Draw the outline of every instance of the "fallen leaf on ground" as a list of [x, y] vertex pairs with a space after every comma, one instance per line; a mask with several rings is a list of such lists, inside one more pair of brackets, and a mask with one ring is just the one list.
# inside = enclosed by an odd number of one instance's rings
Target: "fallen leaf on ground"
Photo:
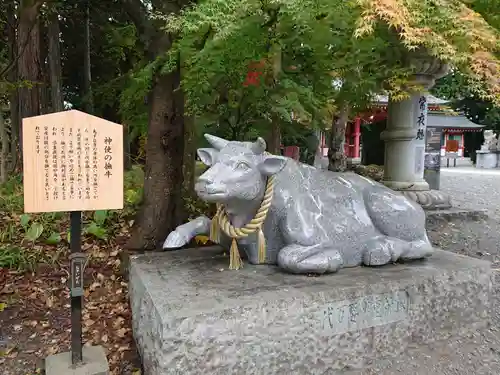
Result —
[[[16, 347], [3, 345], [4, 356], [0, 356], [0, 373], [11, 374], [21, 363], [23, 370], [33, 369], [29, 374], [34, 375], [39, 363], [49, 355], [70, 351], [71, 323], [68, 282], [69, 276], [69, 251], [40, 246], [40, 250], [48, 254], [57, 250], [62, 254], [58, 259], [57, 264], [40, 264], [35, 271], [22, 272], [0, 269], [0, 296], [5, 297], [0, 304], [0, 311], [5, 310], [0, 316], [1, 339], [9, 338], [9, 342], [16, 343]], [[139, 362], [132, 333], [130, 308], [128, 302], [128, 283], [123, 279], [116, 266], [115, 258], [122, 250], [112, 243], [102, 243], [93, 240], [86, 243], [83, 250], [88, 255], [95, 251], [106, 254], [105, 259], [91, 258], [84, 271], [85, 293], [82, 314], [82, 341], [87, 345], [102, 345], [106, 350], [110, 367], [110, 374], [129, 375], [141, 375]], [[12, 373], [19, 375], [26, 375], [20, 371]]]

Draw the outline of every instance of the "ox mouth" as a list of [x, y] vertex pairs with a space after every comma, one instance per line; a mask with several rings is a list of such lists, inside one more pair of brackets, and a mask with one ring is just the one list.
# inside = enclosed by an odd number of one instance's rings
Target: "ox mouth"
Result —
[[201, 194], [209, 196], [213, 196], [222, 195], [226, 193], [223, 191], [216, 191], [202, 190], [198, 190], [198, 193]]
[[208, 202], [217, 202], [222, 201], [226, 199], [226, 193], [221, 191], [217, 192], [199, 191], [197, 191], [197, 195], [203, 200], [207, 201]]
[[196, 189], [198, 192], [202, 192], [206, 194], [215, 194], [224, 193], [224, 190], [220, 189], [208, 188], [198, 188]]
[[196, 188], [196, 192], [200, 195], [214, 197], [221, 196], [226, 194], [225, 190], [207, 187], [203, 187], [197, 186]]

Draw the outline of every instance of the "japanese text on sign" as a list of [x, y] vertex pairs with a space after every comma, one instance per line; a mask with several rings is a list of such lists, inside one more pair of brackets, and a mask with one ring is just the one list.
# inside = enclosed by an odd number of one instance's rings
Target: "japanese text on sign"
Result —
[[66, 200], [67, 196], [67, 169], [66, 142], [65, 137], [64, 128], [61, 128], [60, 131], [61, 138], [60, 145], [60, 152], [61, 174], [61, 196], [62, 200]]
[[89, 130], [85, 127], [84, 134], [84, 161], [85, 177], [85, 181], [84, 185], [85, 187], [84, 198], [87, 199], [91, 199], [90, 193], [91, 187], [91, 180], [90, 157], [90, 147]]
[[44, 179], [45, 199], [49, 201], [50, 193], [49, 168], [50, 168], [49, 161], [50, 152], [49, 145], [49, 133], [48, 126], [44, 126]]
[[[69, 170], [69, 198], [74, 199], [76, 190], [78, 199], [97, 199], [99, 182], [97, 171], [99, 167], [97, 152], [98, 133], [95, 129], [90, 133], [88, 128], [76, 130], [76, 142], [70, 139], [68, 149], [66, 146], [65, 127], [58, 128], [53, 126], [51, 130], [51, 134], [47, 134], [44, 141], [45, 147], [44, 153], [46, 160], [46, 165], [51, 167], [53, 185], [48, 181], [49, 169], [47, 166], [45, 174], [46, 177], [45, 186], [52, 186], [52, 195], [45, 193], [45, 200], [66, 200], [67, 192], [67, 175]], [[103, 174], [109, 179], [112, 175], [111, 171], [112, 167], [112, 150], [111, 146], [112, 138], [106, 136], [103, 141], [104, 158], [103, 169]], [[73, 137], [73, 129], [69, 128], [68, 136]], [[91, 151], [91, 135], [92, 133], [92, 154]], [[47, 161], [50, 154], [50, 163]], [[72, 147], [76, 144], [76, 150]], [[76, 172], [76, 183], [75, 180], [75, 170]]]
[[105, 173], [106, 177], [110, 178], [112, 174], [112, 161], [111, 148], [112, 138], [108, 137], [107, 136], [104, 140], [105, 145], [104, 148], [104, 154], [105, 152], [104, 161], [104, 165]]
[[398, 292], [378, 295], [370, 295], [351, 301], [342, 301], [329, 304], [322, 312], [322, 316], [319, 317], [322, 323], [322, 328], [332, 334], [348, 332], [391, 323], [403, 320], [408, 317], [410, 306], [410, 300], [408, 294], [404, 291], [396, 291]]
[[45, 212], [123, 208], [123, 130], [121, 126], [78, 111], [67, 111], [53, 114], [23, 119], [23, 146], [26, 151], [23, 156], [25, 180], [25, 212]]
[[424, 140], [425, 138], [425, 132], [427, 116], [427, 100], [425, 96], [420, 96], [419, 99], [418, 106], [417, 127], [417, 132], [416, 139], [419, 140]]
[[97, 145], [97, 130], [94, 129], [92, 133], [92, 176], [93, 198], [96, 199], [98, 198], [98, 160], [97, 156], [98, 152]]
[[36, 153], [39, 154], [40, 154], [40, 128], [41, 127], [37, 126], [35, 128], [36, 149]]

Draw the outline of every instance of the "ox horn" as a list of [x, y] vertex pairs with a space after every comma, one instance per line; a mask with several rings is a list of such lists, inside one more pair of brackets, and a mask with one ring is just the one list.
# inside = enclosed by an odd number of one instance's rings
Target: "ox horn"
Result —
[[211, 146], [215, 148], [216, 150], [220, 150], [224, 148], [229, 142], [229, 141], [223, 139], [213, 135], [208, 134], [204, 134], [205, 139], [211, 144]]
[[266, 150], [267, 144], [266, 146], [266, 142], [262, 137], [258, 137], [256, 141], [253, 143], [252, 144], [251, 148], [254, 153], [257, 154], [261, 154]]

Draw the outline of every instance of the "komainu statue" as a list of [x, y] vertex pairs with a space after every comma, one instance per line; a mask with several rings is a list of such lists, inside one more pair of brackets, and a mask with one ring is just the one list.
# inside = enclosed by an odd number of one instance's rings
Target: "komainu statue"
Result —
[[497, 142], [498, 142], [497, 138], [497, 134], [492, 131], [494, 130], [485, 130], [483, 134], [484, 136], [484, 141], [481, 147], [482, 152], [483, 151], [496, 151], [497, 149]]
[[426, 233], [424, 212], [422, 208], [399, 193], [371, 180], [353, 173], [337, 173], [312, 167], [282, 156], [265, 153], [266, 143], [261, 137], [255, 143], [229, 141], [207, 134], [206, 138], [214, 148], [199, 148], [198, 154], [204, 164], [210, 167], [199, 178], [195, 186], [198, 196], [205, 201], [217, 203], [217, 213], [212, 219], [202, 216], [178, 227], [170, 233], [163, 245], [164, 249], [180, 248], [197, 235], [210, 233], [211, 239], [230, 251], [230, 268], [236, 269], [241, 266], [241, 255], [252, 264], [276, 264], [283, 270], [293, 273], [331, 273], [345, 267], [352, 267], [361, 265], [378, 266], [401, 260], [419, 259], [430, 256], [433, 250]]

